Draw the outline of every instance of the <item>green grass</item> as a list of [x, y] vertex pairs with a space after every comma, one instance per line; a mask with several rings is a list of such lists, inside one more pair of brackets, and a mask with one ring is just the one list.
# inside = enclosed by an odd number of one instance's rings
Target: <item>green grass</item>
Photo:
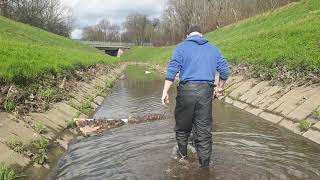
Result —
[[9, 148], [18, 153], [25, 153], [23, 152], [27, 149], [26, 148], [25, 144], [21, 141], [15, 140], [13, 140], [6, 143], [7, 144]]
[[14, 170], [11, 169], [5, 166], [5, 165], [1, 163], [0, 166], [0, 180], [12, 180], [16, 178], [16, 172], [15, 174]]
[[48, 133], [48, 129], [47, 128], [43, 123], [39, 122], [34, 125], [33, 126], [34, 131], [41, 135], [43, 135]]
[[89, 100], [84, 100], [81, 102], [81, 106], [79, 107], [78, 108], [79, 111], [86, 115], [90, 115], [90, 114], [93, 110], [92, 106], [91, 105], [91, 101]]
[[[153, 72], [152, 68], [148, 66], [149, 67], [144, 66], [130, 65], [127, 69], [125, 73], [127, 78], [131, 80], [137, 81], [135, 80], [142, 81], [147, 81], [159, 79], [159, 75], [158, 74]], [[147, 71], [151, 72], [148, 74], [144, 73]]]
[[105, 83], [105, 87], [108, 88], [112, 88], [114, 85], [116, 79], [114, 78], [109, 78], [111, 79], [107, 79]]
[[82, 44], [61, 36], [56, 35], [31, 26], [16, 22], [0, 16], [0, 83], [14, 83], [20, 85], [25, 85], [36, 80], [43, 78], [52, 77], [52, 75], [58, 75], [70, 71], [94, 65], [98, 63], [103, 63], [107, 64], [114, 63], [118, 60], [113, 57], [104, 54], [95, 48], [91, 48]]
[[41, 89], [39, 92], [39, 96], [44, 99], [44, 101], [49, 103], [52, 102], [57, 102], [63, 99], [63, 95], [61, 91], [60, 91], [55, 87], [46, 87], [48, 88]]
[[66, 123], [67, 128], [72, 128], [70, 129], [77, 127], [77, 124], [75, 119], [73, 118], [65, 121]]
[[5, 111], [11, 113], [9, 112], [13, 112], [16, 108], [16, 104], [15, 101], [14, 101], [10, 99], [6, 99], [4, 103], [4, 109]]
[[320, 120], [320, 110], [316, 110], [312, 113], [312, 117], [313, 117], [318, 120]]
[[299, 123], [299, 127], [300, 131], [304, 132], [305, 131], [309, 130], [311, 128], [312, 124], [313, 123], [309, 120], [304, 120]]
[[[303, 0], [299, 2], [291, 4], [281, 8], [228, 26], [212, 32], [205, 35], [211, 42], [221, 48], [230, 63], [237, 64], [242, 64], [253, 65], [258, 72], [267, 72], [272, 75], [276, 75], [277, 71], [274, 67], [279, 66], [284, 66], [289, 70], [295, 72], [310, 72], [320, 74], [320, 0]], [[133, 60], [157, 62], [165, 64], [170, 60], [174, 46], [169, 47], [157, 48], [138, 47], [131, 50], [123, 56], [122, 60]]]
[[41, 139], [33, 140], [31, 144], [32, 144], [32, 148], [34, 152], [35, 155], [32, 157], [33, 161], [37, 163], [42, 165], [43, 164], [48, 160], [47, 152], [48, 152], [49, 141], [48, 140], [44, 138], [39, 138]]
[[123, 60], [130, 60], [139, 61], [148, 62], [167, 63], [171, 57], [173, 53], [175, 46], [170, 46], [166, 47], [135, 47], [131, 49], [120, 58]]

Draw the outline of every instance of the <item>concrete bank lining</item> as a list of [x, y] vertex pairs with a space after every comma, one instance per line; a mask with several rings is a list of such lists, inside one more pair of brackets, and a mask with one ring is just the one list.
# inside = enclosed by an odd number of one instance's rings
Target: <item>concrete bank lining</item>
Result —
[[106, 81], [112, 79], [114, 80], [121, 75], [128, 64], [122, 64], [104, 75], [93, 78], [93, 80], [89, 82], [78, 82], [74, 90], [69, 95], [72, 97], [67, 101], [65, 101], [54, 104], [52, 108], [46, 112], [42, 113], [30, 113], [23, 116], [20, 116], [3, 112], [0, 113], [0, 163], [4, 163], [9, 166], [25, 167], [31, 162], [30, 158], [22, 154], [15, 152], [8, 147], [6, 143], [13, 141], [18, 141], [28, 145], [33, 140], [40, 137], [33, 129], [31, 126], [40, 122], [47, 127], [48, 133], [44, 136], [50, 140], [55, 140], [58, 135], [66, 129], [66, 121], [74, 118], [78, 116], [85, 118], [88, 116], [82, 112], [81, 108], [84, 101], [89, 101], [92, 111], [101, 105], [104, 99], [107, 95], [106, 90]]
[[[320, 145], [320, 120], [312, 116], [313, 112], [320, 111], [320, 85], [318, 84], [308, 86], [296, 87], [289, 85], [283, 87], [270, 85], [271, 83], [267, 81], [259, 81], [255, 79], [246, 79], [241, 76], [232, 76], [226, 85], [226, 97], [224, 97], [224, 101], [246, 111], [262, 118], [268, 121], [279, 125], [297, 134], [299, 134]], [[304, 132], [300, 131], [299, 126], [300, 122], [306, 119], [313, 123], [312, 124], [311, 128]]]

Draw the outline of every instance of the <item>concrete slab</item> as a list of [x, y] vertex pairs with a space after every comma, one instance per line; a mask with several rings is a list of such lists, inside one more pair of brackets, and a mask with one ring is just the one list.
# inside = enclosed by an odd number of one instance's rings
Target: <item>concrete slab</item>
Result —
[[303, 134], [303, 136], [316, 143], [320, 144], [320, 131], [316, 131], [316, 130], [309, 129], [308, 131]]
[[48, 129], [48, 133], [46, 135], [49, 139], [53, 139], [55, 137], [56, 133], [61, 131], [62, 130], [63, 130], [65, 123], [64, 125], [60, 125], [55, 123], [56, 119], [54, 120], [48, 118], [48, 116], [46, 116], [40, 113], [32, 113], [34, 114], [30, 114], [30, 117], [29, 115], [28, 120], [32, 122], [33, 124], [40, 123], [40, 122], [44, 124]]
[[242, 96], [240, 98], [241, 101], [245, 102], [250, 104], [252, 102], [257, 98], [258, 98], [260, 94], [262, 94], [267, 90], [269, 90], [267, 89], [271, 87], [268, 86], [269, 82], [270, 81], [262, 81], [252, 88]]
[[227, 81], [225, 86], [225, 90], [230, 92], [237, 88], [242, 84], [243, 78], [242, 76], [238, 76], [234, 77], [235, 79], [233, 81], [229, 80]]
[[103, 102], [105, 98], [101, 96], [97, 96], [94, 100], [94, 101], [96, 104], [101, 105]]
[[234, 99], [237, 100], [248, 91], [255, 85], [256, 81], [255, 79], [251, 79], [244, 82], [241, 82], [241, 85], [230, 93], [229, 96]]
[[226, 103], [233, 104], [234, 102], [234, 100], [230, 99], [232, 98], [227, 97], [226, 96], [224, 100]]
[[262, 109], [249, 106], [245, 109], [245, 110], [250, 113], [257, 116], [264, 111]]
[[293, 111], [299, 106], [302, 104], [313, 95], [318, 91], [319, 93], [319, 89], [314, 88], [310, 87], [299, 87], [297, 88], [292, 90], [287, 93], [270, 106], [267, 109], [274, 112], [280, 113], [285, 116], [286, 116]]
[[301, 132], [298, 126], [299, 126], [299, 123], [296, 123], [290, 120], [284, 119], [278, 124], [281, 126], [297, 134], [301, 134], [300, 135], [304, 132]]
[[95, 87], [90, 85], [91, 84], [80, 82], [77, 87], [79, 90], [83, 90], [81, 91], [85, 93], [83, 94], [92, 95], [93, 95], [97, 93], [97, 89], [93, 88]]
[[30, 113], [30, 117], [36, 122], [41, 122], [49, 128], [50, 128], [53, 130], [58, 132], [62, 130], [66, 127], [65, 121], [73, 118], [75, 116], [73, 115], [67, 115], [57, 109], [53, 109], [49, 111], [44, 113]]
[[295, 109], [295, 110], [288, 114], [288, 117], [293, 119], [302, 120], [306, 118], [311, 114], [313, 113], [313, 111], [317, 109], [320, 105], [320, 87], [316, 93], [314, 94], [302, 104]]
[[78, 110], [63, 102], [64, 103], [58, 103], [58, 104], [54, 106], [54, 108], [60, 111], [69, 116], [73, 116], [77, 114], [78, 112]]
[[31, 160], [25, 157], [21, 154], [17, 153], [13, 151], [3, 143], [1, 141], [0, 143], [0, 162], [3, 163], [4, 163], [9, 166], [16, 165], [23, 166], [23, 167], [28, 165], [30, 161]]
[[[228, 89], [228, 88], [233, 89], [231, 87], [236, 84], [242, 81], [243, 79], [243, 77], [241, 76], [231, 76], [228, 80], [225, 85], [225, 88]], [[218, 82], [217, 80], [216, 82]]]
[[248, 104], [240, 102], [235, 100], [233, 104], [234, 106], [240, 108], [240, 109], [244, 109], [249, 106], [248, 105]]
[[280, 98], [280, 97], [281, 96], [276, 94], [281, 91], [283, 88], [279, 86], [272, 86], [266, 91], [258, 96], [255, 100], [251, 102], [252, 105], [257, 106], [263, 109], [264, 109], [269, 106], [273, 103]]
[[16, 121], [14, 116], [8, 113], [0, 113], [0, 124], [1, 122], [2, 126], [0, 126], [0, 141], [4, 143], [13, 140], [18, 140], [26, 143], [27, 142], [31, 141], [33, 138], [33, 131], [31, 127], [23, 121], [19, 120], [20, 121]]
[[91, 109], [92, 107], [93, 111], [95, 110], [100, 106], [93, 102], [89, 103], [91, 104]]
[[258, 116], [273, 123], [279, 123], [283, 118], [283, 117], [273, 114], [267, 112], [263, 112]]
[[314, 128], [319, 131], [320, 131], [320, 122], [318, 122], [312, 126]]
[[80, 92], [79, 90], [79, 92], [72, 95], [71, 94], [72, 99], [69, 101], [77, 100], [75, 101], [81, 102], [86, 101], [88, 97], [88, 95], [83, 93], [84, 92]]

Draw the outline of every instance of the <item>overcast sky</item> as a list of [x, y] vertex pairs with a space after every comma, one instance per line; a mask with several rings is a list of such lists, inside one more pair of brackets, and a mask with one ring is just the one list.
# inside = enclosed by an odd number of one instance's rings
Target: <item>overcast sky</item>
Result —
[[108, 19], [111, 23], [115, 23], [121, 25], [124, 21], [127, 16], [131, 13], [137, 12], [148, 15], [150, 18], [159, 17], [163, 11], [166, 5], [167, 0], [89, 0], [91, 1], [85, 0], [62, 0], [64, 4], [72, 9], [73, 14], [75, 22], [74, 26], [74, 30], [71, 37], [76, 39], [81, 38], [81, 28], [82, 28], [88, 25], [92, 25], [97, 24], [97, 22], [104, 18]]

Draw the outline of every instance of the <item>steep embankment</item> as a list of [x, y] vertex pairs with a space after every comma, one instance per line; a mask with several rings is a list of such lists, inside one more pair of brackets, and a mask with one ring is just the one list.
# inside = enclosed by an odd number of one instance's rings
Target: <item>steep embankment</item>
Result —
[[[74, 126], [73, 118], [78, 117], [87, 118], [102, 102], [112, 84], [121, 73], [126, 65], [116, 66], [117, 59], [106, 55], [93, 48], [81, 44], [71, 40], [42, 30], [31, 26], [16, 22], [0, 16], [0, 179], [14, 179], [14, 172], [4, 166], [3, 164], [14, 167], [18, 172], [29, 164], [35, 163], [42, 164], [49, 164], [54, 165], [54, 160], [48, 155], [50, 147], [55, 145], [53, 142], [61, 132], [65, 130], [67, 126]], [[67, 137], [62, 141], [60, 137], [57, 142], [65, 147], [71, 138]], [[44, 168], [37, 167], [35, 171], [43, 171]]]
[[116, 59], [110, 56], [103, 54], [97, 50], [68, 39], [42, 30], [31, 26], [13, 21], [3, 17], [0, 17], [0, 83], [5, 84], [14, 83], [20, 85], [42, 78], [63, 73], [67, 71], [78, 69], [99, 63], [113, 63]]
[[[234, 64], [242, 64], [253, 65], [255, 72], [261, 73], [268, 78], [276, 76], [283, 71], [289, 70], [293, 72], [302, 72], [305, 74], [311, 73], [320, 74], [320, 0], [302, 0], [301, 2], [293, 3], [281, 8], [225, 27], [205, 35], [210, 41], [220, 47], [229, 61]], [[156, 48], [146, 48], [138, 47], [131, 50], [122, 58], [126, 60], [132, 60], [155, 61], [161, 63], [167, 63], [171, 56], [174, 46], [170, 47]]]

